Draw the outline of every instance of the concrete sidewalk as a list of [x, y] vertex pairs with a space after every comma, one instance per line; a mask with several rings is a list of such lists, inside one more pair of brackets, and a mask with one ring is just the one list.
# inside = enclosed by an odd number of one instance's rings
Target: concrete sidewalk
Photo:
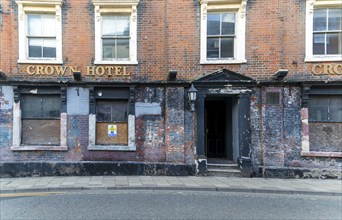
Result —
[[123, 189], [163, 190], [191, 190], [214, 191], [249, 192], [274, 193], [299, 194], [330, 195], [342, 196], [342, 180], [303, 179], [275, 179], [253, 178], [220, 177], [176, 176], [56, 176], [52, 177], [36, 177], [14, 178], [0, 178], [0, 192], [5, 193], [43, 191], [87, 190], [96, 189], [104, 189], [108, 190]]

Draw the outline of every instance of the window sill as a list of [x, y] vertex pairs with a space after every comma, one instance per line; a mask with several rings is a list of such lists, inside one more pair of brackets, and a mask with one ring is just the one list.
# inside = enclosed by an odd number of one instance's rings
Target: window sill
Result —
[[40, 60], [36, 59], [38, 60], [18, 60], [17, 62], [20, 64], [63, 64], [63, 61], [61, 60]]
[[119, 145], [96, 145], [94, 146], [88, 146], [88, 148], [87, 149], [91, 151], [97, 151], [95, 150], [102, 151], [136, 151], [136, 146]]
[[311, 151], [302, 151], [301, 154], [301, 156], [308, 157], [327, 157], [332, 158], [330, 157], [337, 158], [342, 158], [342, 152], [327, 152]]
[[317, 57], [313, 57], [305, 58], [304, 62], [318, 62], [333, 61], [341, 61], [342, 57], [342, 55], [337, 55], [339, 56], [332, 56], [326, 57], [328, 56]]
[[111, 61], [96, 61], [95, 59], [94, 64], [97, 65], [137, 65], [138, 63], [138, 61], [113, 61], [115, 60]]
[[68, 147], [66, 146], [35, 146], [28, 145], [24, 146], [13, 146], [10, 148], [12, 152], [13, 151], [67, 151], [68, 149]]
[[244, 60], [237, 60], [231, 59], [233, 60], [209, 60], [201, 61], [200, 64], [242, 64], [247, 63], [247, 60], [243, 59]]

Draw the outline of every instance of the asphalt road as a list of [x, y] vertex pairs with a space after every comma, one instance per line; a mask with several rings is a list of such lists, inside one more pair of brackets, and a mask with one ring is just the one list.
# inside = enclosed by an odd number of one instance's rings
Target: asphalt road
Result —
[[342, 198], [338, 196], [291, 195], [283, 194], [249, 193], [216, 192], [214, 191], [201, 192], [191, 191], [144, 191], [140, 190], [136, 191], [132, 190], [127, 191], [117, 190], [86, 190], [77, 192], [45, 193], [32, 193], [2, 194], [0, 200], [0, 220], [11, 219], [86, 219], [342, 219]]

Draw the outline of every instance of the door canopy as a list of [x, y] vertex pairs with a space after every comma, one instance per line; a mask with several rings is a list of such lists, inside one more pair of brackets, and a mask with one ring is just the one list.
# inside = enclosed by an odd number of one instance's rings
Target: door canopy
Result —
[[192, 83], [199, 85], [225, 85], [229, 84], [238, 85], [253, 85], [255, 84], [255, 80], [251, 78], [241, 74], [231, 71], [227, 69], [222, 69], [192, 81]]

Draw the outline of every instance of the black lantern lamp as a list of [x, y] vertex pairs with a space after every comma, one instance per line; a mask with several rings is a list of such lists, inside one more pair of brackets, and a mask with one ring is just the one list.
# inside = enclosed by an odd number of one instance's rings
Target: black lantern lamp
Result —
[[188, 98], [190, 102], [191, 111], [195, 112], [193, 111], [195, 111], [195, 107], [196, 97], [197, 91], [194, 86], [193, 83], [188, 91]]

